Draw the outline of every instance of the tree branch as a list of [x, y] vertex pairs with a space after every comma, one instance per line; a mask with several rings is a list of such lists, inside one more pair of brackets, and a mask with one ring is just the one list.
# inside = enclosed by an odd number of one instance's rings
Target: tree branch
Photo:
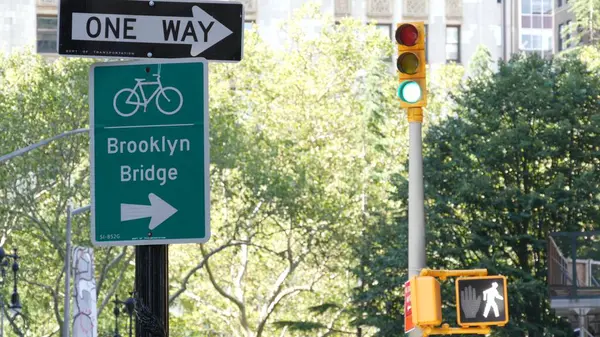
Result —
[[278, 252], [277, 252], [272, 249], [268, 248], [268, 247], [253, 243], [248, 243], [249, 246], [257, 248], [257, 249], [265, 251], [275, 256], [276, 257], [283, 259], [287, 259], [286, 258], [283, 253], [286, 251]]
[[343, 331], [335, 329], [334, 328], [335, 323], [341, 315], [346, 309], [345, 305], [344, 307], [339, 309], [334, 315], [327, 327], [328, 330], [321, 336], [319, 337], [327, 337], [333, 334], [333, 333], [354, 334], [354, 332]]
[[300, 292], [307, 291], [312, 291], [312, 285], [310, 286], [298, 286], [287, 288], [279, 292], [276, 297], [272, 300], [267, 308], [264, 316], [262, 317], [257, 330], [256, 336], [258, 337], [262, 336], [263, 331], [270, 316], [278, 305], [284, 298], [295, 294]]
[[190, 279], [198, 270], [202, 269], [210, 257], [223, 250], [229, 247], [238, 246], [244, 244], [248, 244], [245, 242], [229, 242], [215, 249], [209, 253], [205, 254], [203, 252], [203, 258], [195, 267], [188, 271], [188, 272], [182, 280], [180, 288], [174, 293], [170, 296], [169, 301], [170, 304], [182, 294], [186, 289]]
[[246, 273], [248, 264], [248, 256], [249, 252], [247, 244], [242, 244], [240, 252], [240, 267], [238, 271], [238, 274], [234, 280], [234, 284], [235, 288], [236, 296], [240, 301], [244, 302], [244, 291], [242, 286], [242, 282], [243, 278]]
[[4, 210], [9, 213], [18, 216], [24, 217], [29, 220], [33, 222], [40, 230], [43, 236], [50, 241], [55, 249], [59, 252], [59, 256], [64, 259], [64, 256], [61, 255], [62, 251], [60, 250], [60, 246], [55, 239], [50, 233], [49, 229], [47, 225], [43, 224], [43, 222], [33, 215], [28, 214], [23, 212], [11, 209], [5, 209]]
[[[312, 291], [312, 285], [308, 286], [304, 285], [306, 286], [296, 286], [287, 288], [281, 291], [277, 296], [271, 303], [268, 308], [268, 315], [270, 315], [274, 310], [277, 305], [286, 297], [302, 291]], [[269, 317], [265, 317], [265, 322], [266, 320]]]
[[[98, 306], [97, 315], [99, 316], [110, 300], [115, 293], [117, 288], [121, 282], [124, 277], [125, 273], [128, 269], [126, 267], [122, 267], [120, 272], [119, 275], [112, 284], [109, 290], [104, 299], [99, 307]], [[131, 261], [134, 256], [133, 252], [125, 261], [125, 265], [126, 265]], [[97, 294], [99, 294], [98, 290], [97, 289]]]
[[42, 337], [51, 337], [53, 336], [60, 331], [60, 327], [55, 329], [49, 334], [41, 336]]
[[[37, 286], [42, 288], [48, 291], [52, 297], [54, 303], [53, 307], [56, 320], [59, 322], [59, 326], [63, 327], [63, 320], [60, 313], [58, 306], [59, 301], [57, 292], [49, 285], [44, 284], [24, 279], [25, 282], [31, 285]], [[63, 267], [63, 271], [64, 273], [64, 269]]]
[[294, 287], [283, 290], [283, 285], [290, 274], [292, 274], [307, 254], [303, 254], [295, 261], [293, 260], [292, 247], [292, 242], [291, 238], [292, 234], [292, 228], [290, 223], [290, 231], [288, 235], [286, 253], [289, 264], [279, 275], [273, 287], [273, 290], [266, 304], [261, 311], [256, 337], [260, 337], [262, 333], [270, 315], [281, 300], [285, 297], [295, 292], [303, 290], [309, 290], [312, 288], [305, 289], [307, 286]]
[[232, 302], [237, 306], [240, 311], [240, 322], [247, 336], [251, 335], [250, 334], [250, 328], [247, 320], [245, 304], [228, 293], [218, 285], [210, 268], [210, 265], [208, 261], [207, 256], [205, 249], [203, 245], [201, 245], [201, 251], [204, 257], [205, 267], [211, 283], [215, 289], [219, 294]]
[[[100, 274], [96, 290], [96, 295], [98, 296], [106, 279], [108, 272], [115, 264], [119, 263], [122, 258], [126, 255], [127, 247], [128, 246], [124, 246], [121, 251], [114, 259], [107, 263], [105, 263]], [[111, 251], [113, 247], [110, 247], [107, 252], [107, 255], [105, 261], [108, 260], [110, 252]]]
[[[211, 303], [204, 300], [199, 296], [195, 294], [189, 294], [190, 298], [195, 301], [200, 303], [201, 306], [207, 308], [220, 316], [220, 318], [233, 318], [238, 317], [235, 315], [231, 313], [233, 312], [229, 311], [223, 310], [219, 308]], [[227, 324], [230, 325], [231, 321], [227, 320]]]

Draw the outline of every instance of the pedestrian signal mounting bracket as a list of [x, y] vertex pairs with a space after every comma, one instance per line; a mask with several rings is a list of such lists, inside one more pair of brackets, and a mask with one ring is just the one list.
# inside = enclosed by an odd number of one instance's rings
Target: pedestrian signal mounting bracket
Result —
[[449, 277], [482, 276], [487, 276], [488, 274], [487, 269], [482, 269], [460, 270], [435, 270], [423, 268], [420, 272], [420, 276], [431, 276], [436, 277], [443, 281], [444, 281]]
[[478, 327], [462, 328], [458, 328], [450, 327], [449, 324], [444, 324], [439, 327], [435, 327], [431, 326], [420, 327], [422, 331], [423, 337], [426, 337], [430, 335], [446, 335], [469, 334], [475, 334], [486, 335], [492, 332], [490, 327]]

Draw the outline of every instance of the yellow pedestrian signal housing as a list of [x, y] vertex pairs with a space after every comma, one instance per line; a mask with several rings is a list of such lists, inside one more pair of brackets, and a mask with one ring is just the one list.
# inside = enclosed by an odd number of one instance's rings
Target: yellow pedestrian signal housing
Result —
[[426, 106], [427, 102], [426, 73], [425, 42], [424, 22], [397, 23], [397, 29], [395, 33], [395, 38], [398, 45], [398, 58], [396, 63], [400, 83], [397, 92], [397, 94], [401, 101], [401, 107], [405, 108], [422, 107]]
[[412, 319], [414, 324], [421, 327], [424, 326], [436, 326], [441, 324], [442, 320], [441, 302], [440, 285], [436, 278], [431, 276], [420, 276], [416, 277], [412, 277], [410, 281], [410, 285], [412, 312]]

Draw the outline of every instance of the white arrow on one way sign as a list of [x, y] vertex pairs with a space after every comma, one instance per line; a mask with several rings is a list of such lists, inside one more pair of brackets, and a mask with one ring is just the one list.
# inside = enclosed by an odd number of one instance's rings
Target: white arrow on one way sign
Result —
[[88, 13], [72, 13], [72, 40], [118, 42], [141, 43], [178, 44], [191, 45], [190, 56], [196, 56], [233, 33], [232, 31], [203, 10], [197, 6], [192, 6], [192, 17], [179, 17], [132, 15]]
[[121, 203], [121, 221], [128, 221], [151, 217], [149, 229], [152, 230], [161, 224], [178, 211], [169, 204], [151, 192], [148, 196], [150, 202], [150, 206], [146, 205], [126, 204]]

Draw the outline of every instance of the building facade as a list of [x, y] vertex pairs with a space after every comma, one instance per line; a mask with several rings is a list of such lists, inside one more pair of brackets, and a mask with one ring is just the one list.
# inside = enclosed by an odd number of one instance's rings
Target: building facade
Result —
[[[521, 51], [548, 56], [574, 46], [569, 40], [574, 18], [567, 0], [311, 0], [321, 4], [322, 13], [333, 15], [337, 19], [350, 16], [367, 23], [374, 22], [381, 31], [392, 40], [396, 23], [403, 21], [424, 21], [427, 29], [427, 62], [433, 66], [450, 62], [457, 62], [468, 66], [472, 56], [479, 45], [485, 45], [490, 51], [493, 59], [508, 59], [513, 54]], [[0, 0], [0, 51], [7, 52], [31, 45], [38, 53], [51, 57], [56, 56], [57, 44], [57, 12], [58, 0]], [[240, 0], [245, 4], [247, 28], [256, 23], [261, 36], [274, 45], [281, 44], [285, 38], [280, 33], [277, 25], [291, 17], [291, 13], [309, 0]]]
[[[392, 39], [395, 23], [403, 21], [424, 21], [427, 28], [427, 58], [430, 65], [456, 62], [468, 65], [472, 56], [479, 45], [485, 45], [490, 51], [493, 59], [508, 59], [511, 54], [521, 51], [539, 52], [547, 55], [553, 53], [552, 42], [552, 26], [547, 24], [552, 22], [552, 9], [551, 0], [321, 0], [323, 11], [331, 14], [338, 18], [350, 16], [366, 22], [376, 21], [378, 27]], [[271, 34], [272, 39], [276, 39], [277, 30], [269, 29], [282, 18], [286, 18], [292, 10], [300, 6], [305, 1], [299, 0], [276, 1], [260, 0], [245, 0], [247, 12], [247, 19], [257, 23], [263, 36]], [[545, 26], [539, 26], [538, 22], [544, 18]]]
[[[554, 29], [556, 38], [555, 47], [556, 52], [559, 52], [570, 49], [578, 45], [584, 44], [588, 43], [588, 37], [584, 34], [579, 34], [582, 32], [577, 27], [575, 14], [571, 10], [571, 5], [569, 4], [569, 0], [556, 0], [555, 9]], [[573, 35], [577, 38], [572, 39]]]
[[536, 52], [543, 56], [548, 56], [554, 54], [554, 11], [553, 0], [520, 0], [520, 4], [518, 20], [518, 29], [519, 49], [526, 52]]
[[45, 54], [54, 55], [57, 53], [58, 19], [58, 0], [35, 0], [37, 3], [36, 28], [36, 52], [40, 54]]
[[571, 27], [574, 20], [574, 15], [569, 9], [569, 5], [566, 0], [556, 0], [555, 20], [554, 25], [554, 30], [556, 35], [555, 48], [558, 52], [570, 48], [569, 40], [570, 36], [569, 31]]
[[0, 53], [10, 53], [14, 51], [34, 45], [36, 41], [36, 0], [0, 0]]
[[[375, 21], [379, 29], [392, 40], [396, 22], [411, 20], [423, 21], [427, 24], [428, 44], [428, 62], [433, 65], [454, 62], [462, 63], [468, 65], [472, 55], [480, 44], [487, 46], [491, 52], [494, 59], [507, 57], [505, 44], [507, 27], [503, 25], [505, 15], [503, 9], [507, 5], [500, 0], [315, 0], [321, 3], [322, 12], [339, 18], [350, 16], [356, 18], [366, 23]], [[29, 45], [33, 46], [38, 53], [49, 56], [56, 55], [57, 43], [57, 12], [58, 0], [0, 0], [0, 51], [11, 52], [16, 48]], [[279, 23], [289, 18], [294, 10], [302, 6], [308, 0], [242, 0], [245, 5], [247, 26], [252, 23], [256, 24], [261, 35], [269, 42], [277, 46], [284, 39], [277, 28]]]
[[[534, 53], [547, 57], [566, 48], [560, 48], [560, 41], [558, 31], [564, 21], [572, 20], [573, 16], [566, 0], [321, 0], [323, 11], [331, 14], [338, 18], [350, 16], [366, 22], [376, 21], [379, 28], [392, 39], [395, 23], [403, 21], [424, 21], [427, 28], [427, 53], [428, 63], [433, 66], [450, 62], [457, 62], [468, 66], [471, 58], [479, 45], [484, 45], [490, 50], [492, 59], [509, 59], [512, 54], [521, 52]], [[273, 28], [275, 23], [289, 16], [290, 12], [306, 1], [299, 0], [245, 0], [248, 21], [256, 22], [263, 36], [269, 36], [271, 40], [277, 40], [277, 30]]]
[[[503, 58], [502, 9], [503, 4], [493, 0], [319, 0], [323, 13], [332, 15], [337, 19], [352, 17], [367, 23], [375, 22], [379, 29], [392, 41], [396, 23], [404, 21], [424, 21], [427, 29], [427, 58], [430, 65], [444, 64], [450, 62], [456, 62], [468, 65], [472, 55], [480, 44], [487, 46], [494, 59]], [[246, 11], [246, 21], [257, 24], [260, 35], [275, 44], [281, 43], [284, 37], [280, 36], [277, 26], [280, 22], [289, 18], [292, 12], [304, 4], [306, 0], [244, 0]]]

